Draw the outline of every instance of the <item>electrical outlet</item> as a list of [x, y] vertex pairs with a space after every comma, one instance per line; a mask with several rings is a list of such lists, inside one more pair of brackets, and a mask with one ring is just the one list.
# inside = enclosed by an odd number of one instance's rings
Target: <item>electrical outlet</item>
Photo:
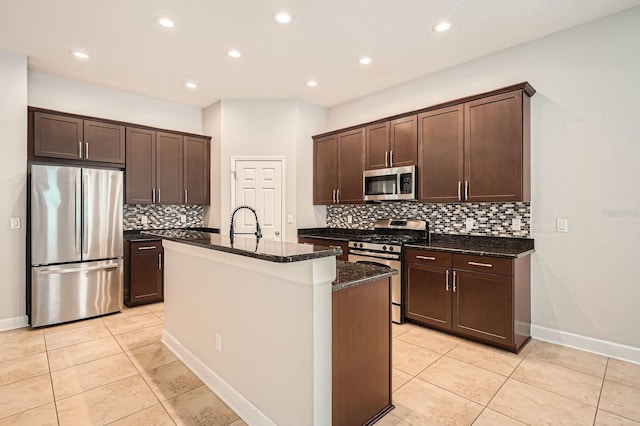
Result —
[[219, 353], [220, 351], [221, 353], [222, 349], [221, 335], [218, 333], [215, 334], [215, 338], [216, 348]]
[[20, 218], [11, 218], [10, 223], [10, 225], [11, 229], [20, 229], [21, 227]]
[[148, 217], [146, 215], [142, 215], [140, 219], [141, 219], [141, 223], [144, 224], [148, 224]]
[[294, 222], [294, 215], [290, 214], [287, 217], [287, 223], [289, 224], [293, 224]]
[[180, 215], [180, 222], [182, 223], [186, 223], [186, 215]]
[[557, 226], [556, 231], [560, 233], [567, 233], [568, 231], [568, 219], [564, 218], [560, 218], [558, 219], [557, 220]]
[[353, 219], [352, 215], [348, 215], [347, 218], [347, 220], [348, 224], [352, 224]]
[[467, 218], [465, 222], [466, 231], [467, 230], [472, 230], [475, 222], [473, 218]]
[[520, 231], [522, 226], [521, 218], [517, 217], [516, 217], [512, 219], [512, 230], [516, 231]]

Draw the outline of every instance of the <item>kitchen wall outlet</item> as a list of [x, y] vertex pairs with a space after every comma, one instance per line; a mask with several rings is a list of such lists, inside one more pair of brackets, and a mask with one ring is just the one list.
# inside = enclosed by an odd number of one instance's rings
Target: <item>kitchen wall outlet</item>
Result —
[[560, 218], [558, 219], [557, 220], [557, 224], [556, 231], [562, 233], [567, 233], [568, 231], [568, 219], [564, 218]]
[[146, 215], [142, 215], [140, 219], [141, 219], [141, 223], [144, 224], [148, 224], [148, 217]]
[[215, 335], [216, 350], [221, 353], [222, 349], [221, 335], [218, 333], [217, 333]]
[[20, 218], [11, 218], [10, 223], [11, 230], [12, 229], [20, 229], [21, 227], [21, 223]]
[[294, 216], [292, 214], [288, 214], [290, 215], [287, 215], [287, 223], [289, 224], [293, 224], [294, 222]]
[[180, 215], [180, 222], [182, 223], [186, 223], [186, 215]]
[[473, 218], [467, 218], [465, 222], [466, 231], [467, 230], [472, 230], [474, 226], [474, 222], [475, 222]]
[[352, 224], [353, 219], [352, 215], [348, 215], [347, 218], [347, 220], [348, 224]]
[[511, 227], [513, 231], [520, 231], [522, 226], [522, 222], [520, 217], [516, 217], [512, 219], [512, 225]]

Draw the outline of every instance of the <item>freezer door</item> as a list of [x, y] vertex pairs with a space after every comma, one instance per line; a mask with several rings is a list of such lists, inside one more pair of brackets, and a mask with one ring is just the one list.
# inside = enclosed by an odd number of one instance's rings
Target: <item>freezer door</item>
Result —
[[91, 169], [83, 168], [82, 173], [83, 215], [83, 227], [82, 260], [88, 260], [105, 259], [123, 256], [123, 171], [113, 170]]
[[89, 262], [32, 268], [32, 297], [31, 326], [35, 327], [82, 319], [122, 310], [123, 292], [123, 259]]
[[31, 169], [31, 265], [37, 265], [81, 261], [81, 169], [72, 167], [33, 165]]

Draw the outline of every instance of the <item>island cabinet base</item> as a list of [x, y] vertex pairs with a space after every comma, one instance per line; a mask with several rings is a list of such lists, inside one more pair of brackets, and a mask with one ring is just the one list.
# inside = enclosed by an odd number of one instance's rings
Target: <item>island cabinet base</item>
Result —
[[373, 424], [388, 412], [394, 408], [391, 402], [391, 335], [390, 286], [388, 277], [368, 283], [332, 292], [332, 426], [349, 426]]

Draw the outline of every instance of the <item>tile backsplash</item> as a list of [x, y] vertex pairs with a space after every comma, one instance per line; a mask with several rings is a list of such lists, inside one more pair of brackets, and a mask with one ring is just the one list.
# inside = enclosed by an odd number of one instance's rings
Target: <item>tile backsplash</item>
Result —
[[[138, 230], [151, 229], [174, 228], [202, 227], [204, 219], [204, 207], [200, 205], [148, 205], [124, 204], [123, 219], [124, 230]], [[142, 224], [142, 216], [147, 216], [147, 224]], [[181, 215], [186, 216], [186, 222], [181, 222]]]
[[[385, 218], [416, 218], [430, 221], [431, 231], [436, 233], [451, 234], [515, 237], [529, 238], [530, 234], [530, 224], [531, 220], [530, 203], [526, 202], [482, 203], [463, 203], [431, 204], [412, 202], [385, 202], [372, 204], [354, 205], [327, 205], [327, 226], [332, 227], [360, 229], [373, 229], [375, 220]], [[521, 224], [520, 230], [512, 230], [513, 219], [519, 219]], [[466, 229], [465, 223], [468, 218], [472, 218], [475, 222], [471, 230]], [[352, 223], [347, 222], [350, 215]]]

